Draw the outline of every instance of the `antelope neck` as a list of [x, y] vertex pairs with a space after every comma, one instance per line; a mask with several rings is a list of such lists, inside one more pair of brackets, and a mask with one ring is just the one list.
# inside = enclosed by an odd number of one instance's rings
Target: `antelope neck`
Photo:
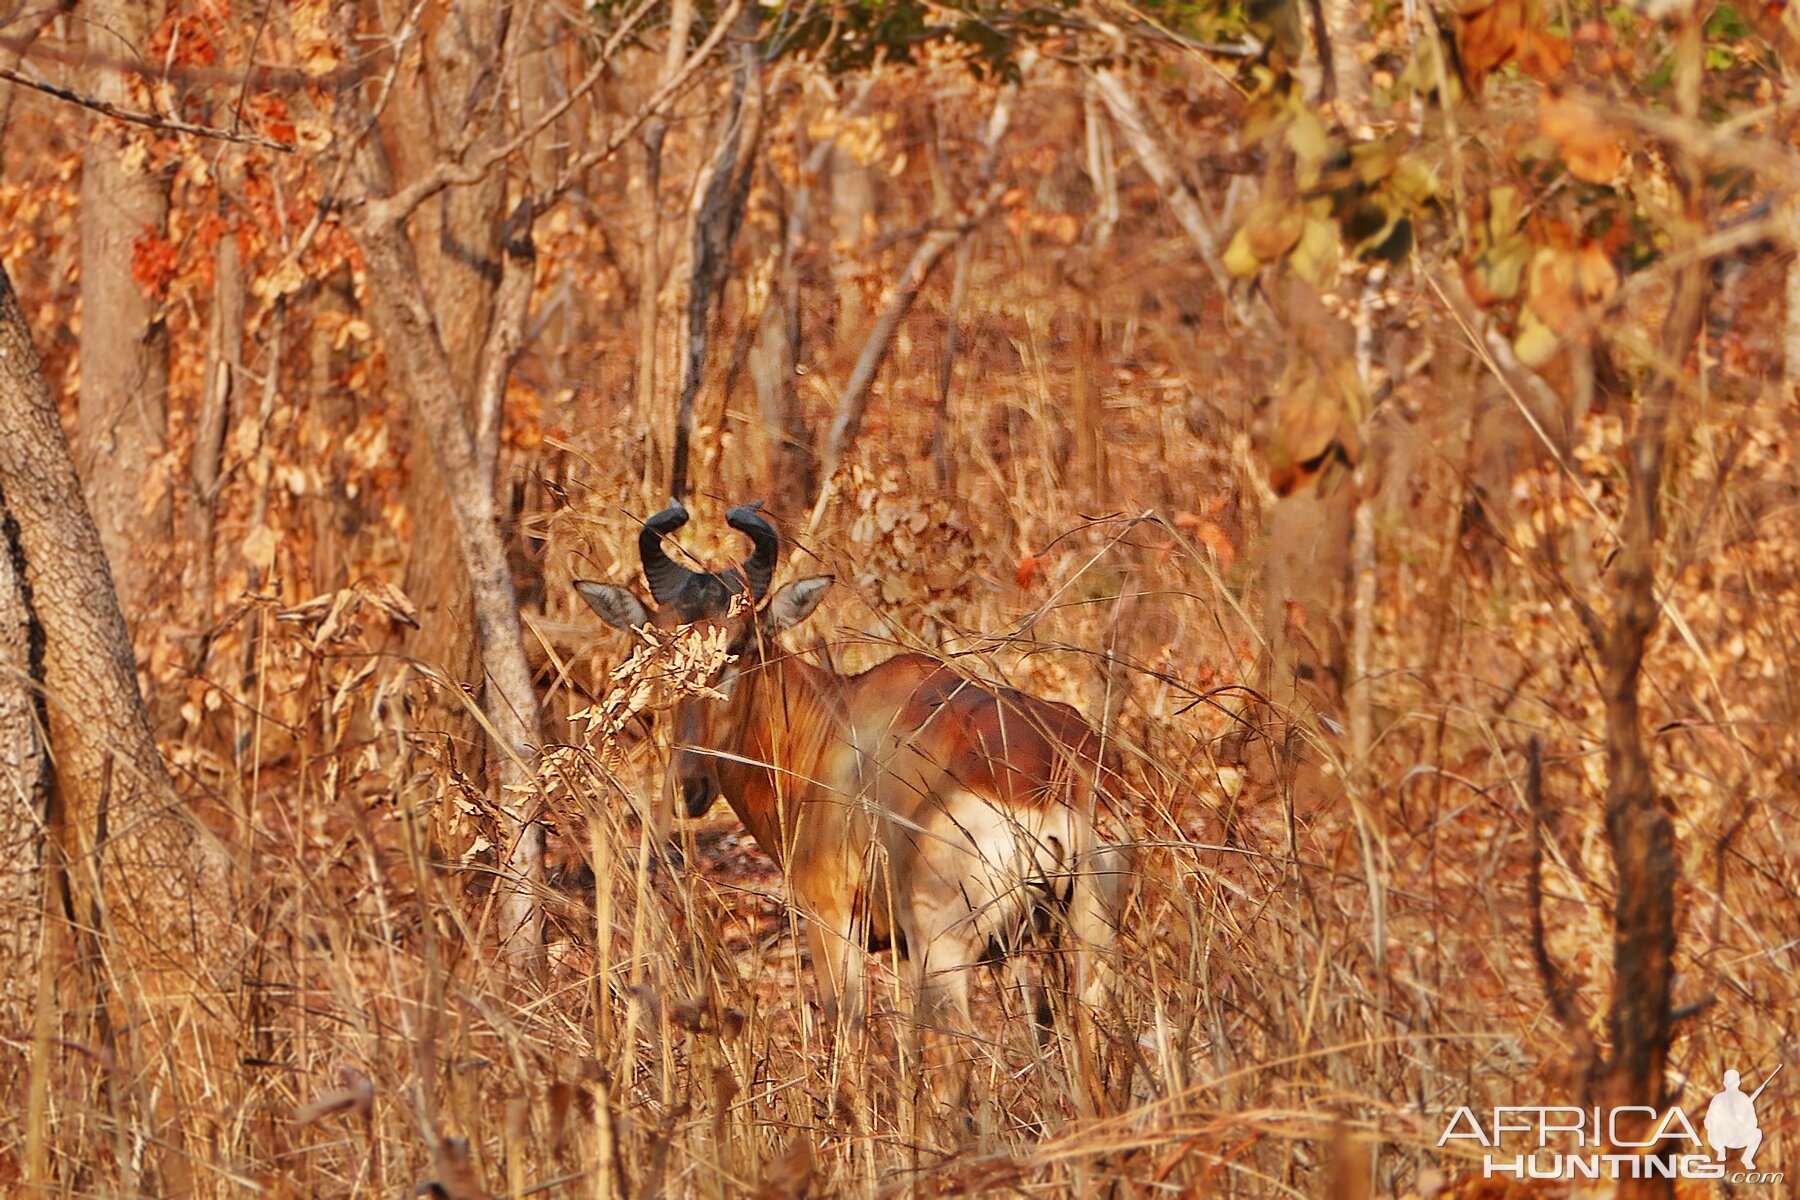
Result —
[[779, 864], [785, 864], [802, 808], [822, 789], [832, 788], [832, 764], [826, 761], [831, 748], [849, 742], [840, 676], [810, 664], [776, 644], [749, 649], [730, 704], [728, 757], [720, 758], [717, 769], [723, 795], [760, 846]]

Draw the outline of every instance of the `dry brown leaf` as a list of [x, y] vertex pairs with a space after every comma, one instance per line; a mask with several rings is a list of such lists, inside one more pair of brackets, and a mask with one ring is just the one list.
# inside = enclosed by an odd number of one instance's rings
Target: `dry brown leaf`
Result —
[[1528, 301], [1531, 308], [1553, 329], [1568, 329], [1577, 324], [1582, 316], [1582, 306], [1578, 289], [1576, 256], [1568, 251], [1544, 246], [1534, 255], [1529, 272]]
[[1510, 62], [1520, 50], [1522, 38], [1527, 31], [1526, 0], [1495, 0], [1493, 2], [1467, 8], [1459, 14], [1456, 32], [1457, 49], [1466, 81], [1472, 93], [1481, 92], [1487, 75]]
[[1576, 279], [1584, 304], [1591, 308], [1602, 304], [1616, 292], [1620, 284], [1620, 276], [1603, 244], [1599, 242], [1589, 242], [1582, 246], [1576, 254]]
[[1560, 76], [1572, 61], [1572, 46], [1567, 38], [1538, 29], [1530, 31], [1524, 36], [1518, 58], [1521, 69], [1539, 82], [1548, 83]]
[[815, 1176], [814, 1151], [809, 1141], [801, 1136], [783, 1157], [765, 1168], [760, 1185], [753, 1194], [753, 1200], [800, 1200], [810, 1194]]
[[1515, 351], [1527, 365], [1540, 366], [1549, 360], [1568, 338], [1591, 339], [1595, 316], [1617, 290], [1621, 280], [1603, 241], [1594, 241], [1572, 249], [1564, 245], [1544, 246], [1535, 253], [1529, 273], [1529, 291], [1514, 339]]
[[1269, 261], [1284, 255], [1299, 241], [1306, 224], [1305, 209], [1296, 201], [1275, 200], [1260, 202], [1251, 213], [1245, 225], [1246, 240], [1250, 249], [1260, 260]]
[[1585, 182], [1606, 183], [1616, 176], [1626, 157], [1623, 145], [1595, 108], [1582, 99], [1546, 93], [1539, 102], [1539, 127], [1542, 134], [1556, 144], [1558, 152], [1571, 174]]
[[407, 594], [396, 585], [386, 580], [375, 580], [361, 585], [366, 598], [387, 614], [391, 620], [415, 629], [419, 627], [417, 607]]

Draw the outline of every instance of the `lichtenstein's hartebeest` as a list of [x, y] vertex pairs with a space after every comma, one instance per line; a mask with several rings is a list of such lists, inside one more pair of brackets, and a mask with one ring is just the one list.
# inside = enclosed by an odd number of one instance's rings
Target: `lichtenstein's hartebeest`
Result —
[[[751, 539], [755, 549], [738, 569], [697, 573], [670, 560], [660, 542], [688, 520], [678, 503], [645, 522], [638, 540], [655, 613], [627, 588], [580, 580], [576, 589], [605, 620], [620, 628], [707, 622], [725, 624], [732, 658], [712, 685], [726, 699], [687, 697], [675, 709], [675, 771], [689, 814], [699, 816], [722, 794], [758, 843], [784, 871], [806, 925], [826, 1013], [854, 1026], [862, 1017], [865, 953], [892, 943], [910, 959], [919, 1021], [935, 1025], [952, 1004], [967, 1027], [970, 968], [1012, 948], [1057, 911], [1075, 946], [1077, 991], [1092, 1000], [1100, 977], [1090, 956], [1114, 954], [1121, 893], [1131, 867], [1128, 852], [1099, 840], [1093, 820], [1110, 774], [1100, 738], [1072, 708], [1007, 689], [984, 688], [925, 655], [906, 653], [853, 677], [814, 667], [772, 640], [815, 610], [832, 581], [829, 576], [801, 579], [766, 597], [778, 558], [778, 534], [753, 504], [732, 509], [726, 521]], [[747, 602], [730, 615], [732, 597], [748, 590]]]

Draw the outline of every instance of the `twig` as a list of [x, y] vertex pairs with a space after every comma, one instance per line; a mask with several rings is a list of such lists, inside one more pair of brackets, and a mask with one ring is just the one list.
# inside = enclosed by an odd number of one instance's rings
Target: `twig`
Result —
[[[394, 193], [369, 202], [366, 220], [372, 230], [381, 230], [403, 224], [422, 203], [449, 187], [477, 183], [500, 163], [533, 141], [604, 77], [616, 50], [650, 6], [644, 2], [608, 40], [583, 79], [556, 104], [549, 107], [511, 139], [466, 162], [439, 160], [431, 171]], [[637, 120], [658, 109], [706, 59], [723, 36], [744, 0], [734, 0], [700, 47], [689, 57], [680, 73], [657, 88], [642, 106]], [[533, 208], [540, 211], [547, 206], [533, 196]], [[608, 155], [622, 138], [608, 144]]]
[[536, 255], [531, 230], [534, 214], [528, 197], [521, 199], [507, 219], [502, 241], [502, 280], [494, 300], [493, 318], [481, 358], [481, 367], [476, 394], [476, 445], [486, 487], [493, 487], [496, 474], [507, 379], [526, 343], [525, 329], [535, 274]]
[[203, 137], [227, 142], [251, 145], [286, 153], [294, 153], [296, 148], [293, 144], [250, 133], [194, 124], [174, 118], [132, 110], [55, 85], [33, 79], [13, 69], [0, 67], [0, 78], [41, 92], [116, 119], [167, 132]]
[[1584, 1079], [1592, 1063], [1594, 1050], [1586, 1015], [1581, 1011], [1575, 986], [1548, 951], [1543, 907], [1542, 877], [1544, 841], [1542, 806], [1542, 759], [1540, 739], [1534, 735], [1529, 741], [1525, 798], [1530, 834], [1530, 854], [1528, 862], [1527, 891], [1533, 958], [1550, 1005], [1566, 1035], [1576, 1046]]

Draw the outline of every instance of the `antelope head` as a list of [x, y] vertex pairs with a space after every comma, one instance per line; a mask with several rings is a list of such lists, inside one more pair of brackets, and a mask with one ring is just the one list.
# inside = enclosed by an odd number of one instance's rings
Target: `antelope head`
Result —
[[[638, 540], [641, 564], [653, 603], [647, 603], [627, 587], [578, 579], [573, 586], [582, 597], [606, 622], [625, 631], [652, 624], [662, 628], [708, 624], [723, 627], [731, 658], [709, 683], [725, 700], [690, 695], [679, 700], [673, 712], [675, 748], [673, 768], [687, 814], [702, 816], [720, 793], [717, 769], [720, 754], [737, 754], [733, 735], [745, 727], [736, 685], [745, 674], [760, 667], [771, 637], [807, 618], [819, 604], [833, 579], [826, 575], [791, 582], [770, 596], [768, 591], [778, 562], [779, 534], [761, 513], [762, 501], [733, 507], [726, 515], [727, 524], [749, 537], [753, 551], [738, 566], [715, 572], [696, 571], [672, 560], [661, 544], [664, 538], [686, 524], [690, 516], [679, 500], [644, 522]], [[732, 612], [732, 598], [743, 595], [748, 602]]]

